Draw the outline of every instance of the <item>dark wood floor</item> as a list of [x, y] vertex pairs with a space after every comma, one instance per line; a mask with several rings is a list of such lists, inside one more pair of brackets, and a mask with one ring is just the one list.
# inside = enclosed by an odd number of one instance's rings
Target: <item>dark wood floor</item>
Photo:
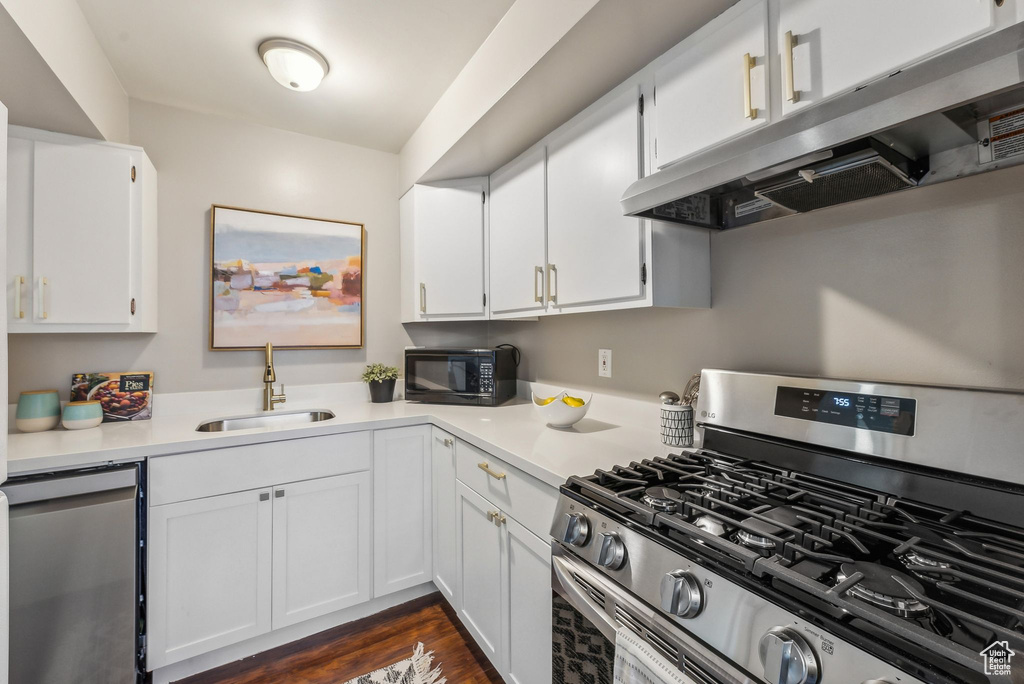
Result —
[[417, 643], [422, 642], [426, 651], [434, 651], [434, 666], [440, 665], [449, 684], [501, 684], [501, 679], [461, 624], [451, 608], [438, 592], [369, 617], [316, 634], [299, 641], [181, 680], [176, 684], [263, 684], [272, 682], [283, 684], [341, 684], [353, 678], [410, 657]]

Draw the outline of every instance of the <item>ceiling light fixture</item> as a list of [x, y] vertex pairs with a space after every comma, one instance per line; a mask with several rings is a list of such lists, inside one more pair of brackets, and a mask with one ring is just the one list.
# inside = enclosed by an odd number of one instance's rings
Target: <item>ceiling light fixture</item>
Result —
[[315, 90], [329, 70], [328, 63], [322, 55], [311, 47], [292, 40], [276, 38], [266, 40], [259, 45], [258, 53], [274, 79], [283, 86], [291, 90], [303, 92]]

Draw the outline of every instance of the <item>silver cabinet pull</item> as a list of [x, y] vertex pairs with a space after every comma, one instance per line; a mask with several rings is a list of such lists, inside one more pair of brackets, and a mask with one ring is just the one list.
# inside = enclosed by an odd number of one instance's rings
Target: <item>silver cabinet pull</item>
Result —
[[278, 489], [276, 490], [275, 491], [275, 498], [280, 498], [284, 497], [285, 493], [285, 489]]
[[548, 264], [548, 301], [552, 303], [557, 303], [557, 268], [555, 264]]
[[259, 501], [267, 501], [271, 498], [269, 492], [261, 492], [259, 495]]
[[755, 59], [747, 52], [743, 57], [743, 75], [744, 97], [744, 118], [751, 120], [757, 119], [757, 109], [752, 106], [751, 71], [755, 64]]
[[426, 290], [425, 283], [421, 282], [419, 286], [420, 290], [420, 313], [426, 313]]
[[17, 318], [22, 319], [26, 316], [25, 315], [22, 305], [22, 289], [25, 282], [24, 276], [16, 276], [14, 283], [15, 283], [15, 303], [17, 314]]
[[[542, 304], [544, 300], [543, 293], [538, 290], [543, 287], [544, 271], [543, 266], [536, 266], [534, 272], [534, 301]], [[541, 285], [538, 289], [538, 275]]]
[[46, 277], [40, 275], [39, 282], [40, 308], [40, 318], [44, 319], [48, 319], [48, 313], [46, 309], [45, 292], [45, 287], [48, 285], [48, 281]]
[[799, 96], [795, 89], [793, 49], [796, 43], [796, 38], [791, 31], [786, 31], [783, 41], [783, 60], [785, 87], [785, 97], [788, 102], [795, 103], [799, 101]]

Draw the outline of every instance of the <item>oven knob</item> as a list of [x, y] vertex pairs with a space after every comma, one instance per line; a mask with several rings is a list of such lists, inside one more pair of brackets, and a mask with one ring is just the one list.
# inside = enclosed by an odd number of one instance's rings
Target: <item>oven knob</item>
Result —
[[589, 532], [589, 522], [583, 513], [566, 513], [563, 520], [564, 526], [564, 530], [561, 535], [561, 540], [566, 543], [576, 546], [582, 546], [586, 543]]
[[816, 684], [820, 678], [817, 658], [810, 644], [794, 629], [783, 627], [777, 627], [764, 634], [759, 643], [759, 656], [764, 672], [764, 676], [770, 684]]
[[703, 598], [700, 583], [693, 574], [680, 570], [675, 570], [664, 575], [661, 581], [660, 592], [662, 610], [681, 618], [692, 618], [697, 616], [703, 608]]
[[599, 565], [615, 570], [619, 569], [624, 565], [626, 558], [626, 552], [624, 544], [616, 532], [606, 532], [598, 535], [598, 539], [599, 551], [597, 561]]

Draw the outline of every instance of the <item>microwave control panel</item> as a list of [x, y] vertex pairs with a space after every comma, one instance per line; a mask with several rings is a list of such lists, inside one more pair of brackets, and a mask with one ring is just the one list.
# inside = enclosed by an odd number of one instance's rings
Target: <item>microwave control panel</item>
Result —
[[489, 361], [481, 361], [479, 370], [480, 372], [480, 393], [492, 393], [494, 388], [493, 367], [493, 363]]

